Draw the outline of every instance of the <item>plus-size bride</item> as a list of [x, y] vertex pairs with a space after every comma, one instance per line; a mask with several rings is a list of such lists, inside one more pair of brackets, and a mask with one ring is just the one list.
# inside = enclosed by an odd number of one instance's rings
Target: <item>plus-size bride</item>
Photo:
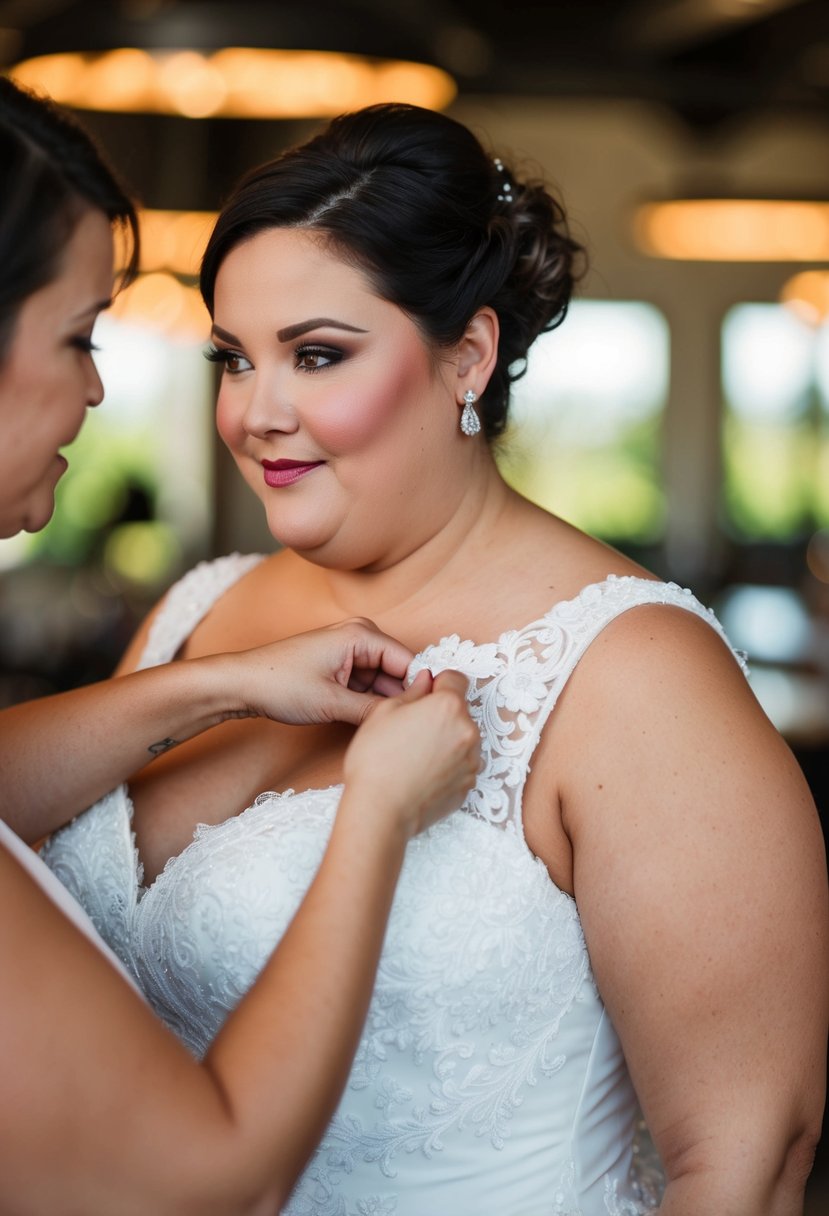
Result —
[[[484, 756], [477, 785], [461, 809], [409, 845], [360, 1047], [342, 1103], [286, 1210], [294, 1216], [628, 1216], [649, 1206], [631, 1166], [638, 1101], [665, 1166], [664, 1216], [795, 1216], [819, 1119], [825, 1010], [824, 870], [812, 801], [788, 750], [763, 715], [717, 622], [688, 592], [667, 584], [512, 492], [497, 473], [489, 444], [504, 428], [511, 379], [535, 336], [564, 317], [579, 252], [544, 186], [522, 180], [451, 119], [413, 108], [382, 106], [337, 119], [322, 135], [247, 176], [222, 212], [204, 259], [202, 287], [214, 321], [212, 358], [222, 365], [217, 425], [283, 549], [266, 556], [231, 556], [193, 571], [167, 595], [123, 662], [125, 668], [253, 646], [359, 613], [418, 652], [409, 673], [455, 667], [467, 675]], [[197, 1054], [204, 1051], [291, 919], [320, 859], [340, 795], [347, 728], [241, 720], [178, 747], [51, 840], [47, 860], [82, 902], [160, 1013]], [[318, 965], [339, 950], [332, 938]]]

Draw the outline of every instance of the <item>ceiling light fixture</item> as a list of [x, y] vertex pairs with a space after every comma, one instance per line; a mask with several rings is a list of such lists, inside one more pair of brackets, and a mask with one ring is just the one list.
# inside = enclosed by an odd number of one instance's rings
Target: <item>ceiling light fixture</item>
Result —
[[212, 211], [183, 211], [152, 209], [143, 209], [140, 214], [141, 249], [140, 268], [143, 273], [165, 271], [187, 278], [198, 277], [201, 259], [208, 240], [216, 221], [218, 212]]
[[823, 324], [829, 317], [829, 271], [810, 270], [797, 273], [785, 283], [780, 294], [781, 302], [788, 306], [797, 315], [808, 324], [817, 326]]
[[677, 199], [640, 205], [633, 216], [634, 237], [639, 248], [649, 256], [682, 260], [741, 262], [829, 262], [829, 202], [797, 200], [701, 198], [697, 199]]
[[76, 108], [105, 111], [174, 114], [190, 118], [223, 117], [264, 119], [285, 118], [322, 118], [381, 102], [405, 102], [439, 110], [450, 104], [457, 91], [450, 74], [431, 64], [329, 51], [226, 47], [209, 53], [187, 49], [163, 51], [124, 47], [100, 52], [71, 52], [43, 55], [24, 60], [11, 69], [10, 74], [21, 83]]
[[205, 342], [210, 332], [210, 319], [199, 292], [195, 287], [184, 284], [173, 275], [162, 271], [139, 275], [135, 281], [115, 298], [109, 314], [121, 321], [160, 331], [170, 338], [191, 343]]

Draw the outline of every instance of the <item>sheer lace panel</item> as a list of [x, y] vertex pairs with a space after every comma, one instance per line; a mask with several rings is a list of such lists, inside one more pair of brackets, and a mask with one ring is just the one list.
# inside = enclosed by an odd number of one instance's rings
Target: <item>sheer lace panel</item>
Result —
[[652, 580], [611, 575], [605, 582], [588, 586], [576, 598], [556, 604], [545, 616], [521, 629], [506, 632], [494, 643], [476, 644], [452, 634], [417, 655], [409, 670], [410, 680], [424, 667], [435, 673], [452, 667], [470, 677], [469, 706], [481, 732], [483, 764], [479, 779], [465, 806], [468, 811], [494, 825], [522, 834], [521, 801], [531, 759], [547, 720], [578, 661], [601, 630], [623, 612], [639, 605], [656, 604], [680, 607], [704, 619], [719, 634], [746, 673], [745, 656], [731, 648], [716, 617], [686, 589]]

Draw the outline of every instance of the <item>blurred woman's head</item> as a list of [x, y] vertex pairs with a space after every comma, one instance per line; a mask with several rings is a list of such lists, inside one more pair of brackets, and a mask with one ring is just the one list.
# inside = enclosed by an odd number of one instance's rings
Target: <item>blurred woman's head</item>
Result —
[[227, 255], [239, 244], [270, 228], [305, 228], [327, 243], [333, 254], [363, 271], [379, 296], [399, 307], [416, 323], [425, 340], [439, 352], [457, 346], [476, 311], [489, 306], [497, 316], [500, 333], [498, 359], [477, 407], [488, 439], [498, 435], [505, 427], [510, 385], [536, 335], [559, 324], [566, 312], [581, 250], [568, 234], [561, 207], [540, 182], [521, 182], [508, 166], [490, 157], [469, 130], [444, 115], [409, 105], [379, 105], [336, 118], [321, 134], [245, 177], [223, 210], [206, 250], [202, 270], [202, 291], [212, 315], [217, 274]]
[[113, 276], [112, 226], [122, 227], [130, 243], [125, 278], [133, 274], [138, 254], [136, 213], [133, 204], [85, 131], [64, 111], [0, 78], [0, 377], [0, 536], [43, 527], [52, 514], [54, 487], [67, 462], [57, 451], [75, 438], [88, 406], [99, 403], [103, 392], [92, 359], [91, 331], [97, 314], [111, 300]]

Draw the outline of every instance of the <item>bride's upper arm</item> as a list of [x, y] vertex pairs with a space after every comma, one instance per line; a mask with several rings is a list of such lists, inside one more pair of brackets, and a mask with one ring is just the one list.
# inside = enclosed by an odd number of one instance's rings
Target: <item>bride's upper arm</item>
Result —
[[575, 894], [597, 982], [618, 1032], [652, 1132], [671, 1174], [725, 1169], [735, 1196], [767, 1204], [770, 1172], [785, 1170], [791, 1152], [813, 1137], [820, 1121], [827, 996], [827, 912], [824, 850], [814, 804], [795, 760], [758, 705], [736, 661], [710, 625], [681, 609], [650, 606], [635, 608], [611, 624], [589, 649], [560, 699], [556, 737], [567, 765], [561, 791], [564, 821], [573, 845]]

